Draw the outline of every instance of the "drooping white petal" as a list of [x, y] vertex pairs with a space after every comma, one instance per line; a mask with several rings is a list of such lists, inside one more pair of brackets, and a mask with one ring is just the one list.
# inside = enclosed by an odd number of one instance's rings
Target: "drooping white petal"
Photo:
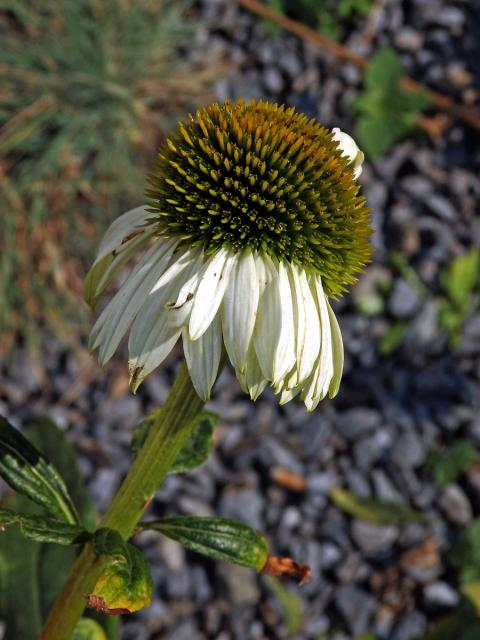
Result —
[[318, 312], [305, 271], [294, 265], [290, 265], [289, 273], [294, 313], [296, 357], [296, 377], [295, 384], [302, 382], [309, 376], [313, 368], [320, 349], [320, 324]]
[[104, 365], [112, 356], [126, 331], [154, 285], [167, 266], [178, 241], [174, 238], [157, 242], [143, 257], [133, 270], [126, 281], [99, 317], [92, 330], [90, 338], [90, 349], [99, 348], [99, 361]]
[[252, 342], [249, 349], [243, 371], [236, 370], [236, 374], [241, 387], [244, 392], [249, 394], [252, 400], [255, 401], [265, 388], [268, 382], [265, 378], [260, 367], [256, 353]]
[[259, 295], [259, 285], [254, 255], [248, 250], [239, 255], [233, 268], [224, 294], [222, 309], [222, 323], [225, 346], [232, 365], [241, 372], [244, 368], [249, 346], [252, 338], [257, 314]]
[[327, 305], [327, 300], [323, 290], [320, 276], [313, 277], [312, 289], [315, 291], [316, 303], [320, 319], [321, 331], [321, 344], [320, 353], [315, 364], [314, 371], [303, 387], [302, 393], [302, 397], [308, 410], [312, 411], [325, 396], [327, 392], [333, 376], [333, 360], [331, 328]]
[[291, 291], [285, 266], [281, 263], [277, 263], [273, 276], [265, 286], [259, 302], [259, 309], [254, 334], [254, 344], [259, 363], [265, 378], [271, 381], [275, 386], [295, 364], [295, 352], [293, 314]]
[[187, 322], [191, 312], [194, 296], [198, 287], [204, 261], [204, 254], [202, 249], [190, 249], [193, 261], [189, 274], [175, 299], [167, 302], [167, 307], [169, 308], [168, 321], [172, 326], [180, 327]]
[[279, 270], [279, 291], [281, 311], [281, 331], [275, 355], [273, 384], [277, 384], [290, 370], [295, 364], [296, 359], [295, 352], [295, 345], [294, 322], [292, 294], [286, 266], [280, 261]]
[[185, 327], [182, 332], [183, 344], [186, 362], [193, 385], [199, 397], [206, 401], [210, 396], [211, 390], [216, 380], [222, 352], [222, 337], [220, 313], [217, 313], [205, 332], [196, 340], [192, 341], [189, 336], [188, 328]]
[[168, 322], [169, 309], [167, 303], [176, 297], [184, 281], [190, 277], [192, 271], [196, 266], [196, 255], [190, 250], [184, 250], [172, 258], [172, 263], [160, 279], [163, 284], [152, 289], [138, 313], [132, 325], [129, 340], [129, 360], [130, 382], [131, 387], [134, 392], [148, 374], [158, 367], [174, 346], [181, 332], [181, 326], [176, 326]]
[[302, 387], [300, 385], [287, 389], [285, 389], [280, 392], [280, 400], [278, 404], [283, 405], [289, 402], [297, 396], [300, 392]]
[[84, 285], [86, 302], [93, 308], [115, 275], [119, 270], [154, 234], [154, 228], [150, 227], [142, 233], [133, 237], [124, 243], [117, 249], [115, 254], [111, 253], [103, 257], [100, 261], [96, 261], [87, 274]]
[[222, 248], [211, 257], [205, 265], [202, 271], [199, 282], [198, 288], [194, 296], [194, 300], [189, 323], [189, 332], [191, 340], [196, 340], [204, 333], [212, 321], [216, 314], [222, 301], [226, 287], [228, 283], [230, 271], [236, 259], [236, 255], [227, 249]]
[[362, 172], [362, 164], [364, 160], [364, 154], [358, 147], [353, 138], [341, 130], [337, 126], [337, 128], [332, 129], [333, 134], [333, 139], [338, 142], [342, 155], [348, 157], [353, 168], [354, 172], [354, 177], [358, 178]]
[[93, 307], [120, 267], [134, 254], [135, 250], [145, 244], [155, 233], [155, 226], [147, 223], [148, 214], [143, 206], [132, 210], [126, 213], [112, 223], [102, 240], [98, 254], [85, 279], [85, 298], [88, 304]]
[[338, 322], [334, 313], [327, 299], [327, 307], [330, 320], [332, 336], [333, 360], [333, 374], [328, 391], [329, 397], [332, 398], [336, 396], [338, 392], [343, 371], [344, 357], [344, 353], [343, 342]]
[[110, 226], [106, 232], [99, 247], [99, 251], [94, 264], [95, 264], [113, 251], [117, 249], [134, 234], [139, 234], [149, 228], [149, 220], [153, 213], [147, 212], [145, 206], [140, 206], [125, 213], [116, 219]]

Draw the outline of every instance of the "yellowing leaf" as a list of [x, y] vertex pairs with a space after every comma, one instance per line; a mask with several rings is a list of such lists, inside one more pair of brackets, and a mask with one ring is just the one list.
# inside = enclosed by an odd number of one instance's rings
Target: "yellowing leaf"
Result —
[[73, 633], [72, 640], [107, 640], [107, 637], [101, 625], [94, 620], [89, 618], [81, 618], [77, 624]]
[[137, 611], [150, 605], [153, 584], [148, 565], [140, 550], [123, 540], [118, 532], [104, 528], [96, 531], [93, 537], [93, 543], [95, 551], [99, 556], [108, 556], [109, 561], [88, 597], [88, 606], [109, 615], [121, 615]]

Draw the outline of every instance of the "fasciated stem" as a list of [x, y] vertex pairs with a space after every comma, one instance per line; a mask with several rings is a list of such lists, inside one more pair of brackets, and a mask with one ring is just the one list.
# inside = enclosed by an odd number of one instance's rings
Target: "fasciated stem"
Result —
[[[184, 364], [175, 381], [167, 401], [158, 415], [149, 435], [99, 526], [115, 529], [126, 539], [130, 537], [153, 496], [158, 489], [190, 433], [194, 419], [204, 404], [193, 388], [186, 365]], [[91, 594], [96, 581], [101, 573], [104, 560], [96, 556], [91, 545], [86, 544], [79, 555], [50, 613], [39, 640], [71, 640], [74, 629], [85, 608], [87, 595]]]

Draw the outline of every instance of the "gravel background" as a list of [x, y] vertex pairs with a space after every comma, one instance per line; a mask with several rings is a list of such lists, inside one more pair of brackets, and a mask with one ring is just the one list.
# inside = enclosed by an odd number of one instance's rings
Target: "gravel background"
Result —
[[[420, 134], [400, 144], [378, 162], [366, 164], [361, 181], [373, 212], [375, 260], [351, 295], [336, 306], [346, 349], [345, 375], [338, 398], [323, 402], [312, 415], [294, 401], [282, 409], [267, 390], [254, 405], [243, 395], [229, 369], [221, 375], [211, 408], [222, 416], [215, 452], [195, 474], [170, 476], [151, 507], [152, 513], [215, 514], [237, 518], [268, 533], [273, 550], [312, 565], [313, 580], [301, 589], [287, 585], [302, 604], [303, 628], [293, 638], [349, 640], [367, 632], [393, 640], [405, 640], [422, 635], [430, 621], [451, 610], [460, 601], [455, 576], [441, 558], [456, 534], [480, 512], [480, 478], [477, 473], [440, 490], [424, 465], [428, 449], [466, 437], [480, 446], [480, 312], [468, 318], [458, 348], [450, 349], [447, 335], [437, 327], [439, 274], [452, 258], [480, 240], [480, 220], [478, 216], [480, 154], [479, 135], [456, 121], [439, 140]], [[125, 358], [120, 356], [102, 373], [84, 353], [69, 353], [50, 337], [44, 337], [42, 362], [34, 363], [20, 349], [11, 363], [1, 365], [0, 410], [19, 426], [33, 415], [50, 414], [75, 443], [91, 495], [103, 511], [130, 463], [129, 446], [132, 426], [150, 409], [164, 401], [180, 354], [173, 353], [161, 371], [147, 379], [137, 397], [128, 394]], [[281, 608], [263, 579], [245, 569], [208, 561], [156, 536], [144, 534], [140, 540], [151, 565], [157, 592], [151, 608], [124, 621], [121, 640], [274, 639], [288, 637]], [[207, 50], [213, 59], [221, 56], [234, 66], [216, 88], [219, 98], [263, 97], [289, 103], [326, 124], [351, 132], [355, 128], [349, 103], [361, 86], [361, 74], [354, 66], [342, 63], [291, 36], [268, 39], [260, 22], [227, 0], [204, 0], [198, 8], [212, 26], [200, 28], [191, 56]], [[387, 0], [374, 26], [361, 20], [348, 34], [346, 45], [368, 56], [379, 44], [394, 44], [410, 75], [469, 104], [478, 103], [480, 8], [476, 2], [409, 1]], [[327, 498], [331, 486], [340, 485], [362, 495], [391, 499], [435, 516], [434, 525], [376, 526], [346, 516]], [[391, 283], [380, 313], [372, 318], [359, 314], [358, 307], [381, 278]], [[408, 323], [403, 344], [393, 355], [380, 356], [378, 346], [385, 332], [399, 320]], [[426, 295], [391, 264], [390, 251], [400, 251], [431, 293]], [[297, 473], [301, 490], [291, 490], [278, 480], [277, 468]]]

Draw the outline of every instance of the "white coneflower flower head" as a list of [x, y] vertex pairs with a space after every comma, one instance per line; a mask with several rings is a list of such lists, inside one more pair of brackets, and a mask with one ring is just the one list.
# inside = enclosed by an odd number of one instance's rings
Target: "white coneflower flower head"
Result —
[[145, 377], [161, 363], [182, 335], [185, 357], [195, 389], [206, 400], [216, 379], [224, 346], [243, 389], [255, 400], [268, 383], [285, 403], [299, 394], [310, 411], [328, 394], [333, 397], [338, 391], [343, 365], [343, 347], [339, 327], [328, 299], [342, 294], [370, 258], [370, 216], [356, 181], [363, 156], [350, 137], [336, 129], [333, 133], [290, 108], [255, 101], [211, 105], [178, 127], [160, 150], [147, 194], [149, 206], [136, 208], [117, 219], [108, 230], [85, 284], [88, 303], [95, 304], [120, 267], [143, 246], [147, 250], [100, 316], [92, 330], [90, 348], [98, 350], [102, 365], [112, 356], [129, 327], [129, 362], [131, 387], [135, 391]]

